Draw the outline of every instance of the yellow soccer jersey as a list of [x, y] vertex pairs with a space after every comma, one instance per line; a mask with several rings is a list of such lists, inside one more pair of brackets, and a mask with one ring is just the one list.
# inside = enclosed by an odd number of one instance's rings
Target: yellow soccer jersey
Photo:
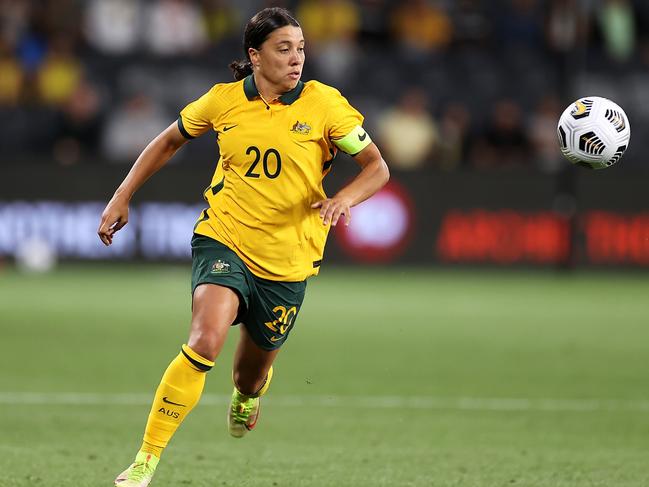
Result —
[[370, 138], [361, 127], [363, 118], [336, 89], [315, 81], [299, 82], [296, 88], [267, 105], [260, 97], [252, 75], [241, 81], [216, 85], [207, 93], [183, 109], [178, 120], [179, 129], [188, 138], [196, 137], [211, 129], [217, 132], [220, 156], [213, 178], [204, 195], [210, 207], [203, 211], [195, 227], [195, 232], [218, 240], [231, 248], [247, 265], [254, 274], [265, 279], [283, 281], [300, 281], [318, 272], [329, 228], [322, 223], [317, 210], [311, 208], [312, 204], [326, 197], [322, 184], [338, 148], [354, 155], [370, 143]]

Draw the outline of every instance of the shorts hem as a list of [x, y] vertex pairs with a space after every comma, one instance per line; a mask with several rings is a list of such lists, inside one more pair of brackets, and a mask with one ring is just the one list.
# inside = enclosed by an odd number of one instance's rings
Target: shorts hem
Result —
[[257, 330], [254, 327], [254, 325], [248, 325], [245, 321], [241, 321], [241, 325], [245, 326], [247, 332], [253, 342], [257, 346], [261, 349], [268, 352], [276, 350], [282, 347], [287, 340], [288, 336], [286, 336], [281, 342], [277, 341], [277, 345], [273, 344], [269, 345], [267, 340], [264, 340], [264, 343], [260, 343], [260, 339], [258, 336]]

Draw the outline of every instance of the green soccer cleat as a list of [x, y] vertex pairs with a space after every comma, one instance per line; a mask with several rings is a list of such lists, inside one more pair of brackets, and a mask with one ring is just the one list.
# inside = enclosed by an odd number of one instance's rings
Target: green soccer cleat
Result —
[[147, 487], [151, 481], [160, 458], [150, 453], [141, 451], [136, 455], [135, 462], [131, 465], [115, 479], [115, 486], [122, 487]]
[[235, 387], [233, 392], [228, 414], [228, 426], [231, 436], [238, 438], [242, 437], [249, 431], [255, 427], [259, 416], [260, 402], [259, 397], [252, 397], [241, 394]]

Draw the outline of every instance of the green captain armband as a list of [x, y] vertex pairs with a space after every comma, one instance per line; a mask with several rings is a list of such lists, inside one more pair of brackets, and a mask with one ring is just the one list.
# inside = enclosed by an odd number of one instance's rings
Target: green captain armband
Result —
[[342, 138], [337, 140], [331, 140], [339, 149], [348, 154], [352, 155], [356, 155], [369, 145], [372, 141], [366, 131], [359, 125], [356, 125], [349, 134]]

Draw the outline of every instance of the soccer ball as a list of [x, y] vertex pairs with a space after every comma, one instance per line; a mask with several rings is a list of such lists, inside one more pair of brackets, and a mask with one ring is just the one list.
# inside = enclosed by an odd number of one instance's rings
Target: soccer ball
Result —
[[630, 127], [627, 116], [620, 106], [608, 99], [594, 96], [588, 96], [577, 100], [565, 109], [561, 116], [557, 127], [560, 149], [564, 156], [572, 163], [592, 169], [601, 169], [609, 167], [617, 163], [620, 159], [629, 145], [630, 135]]

